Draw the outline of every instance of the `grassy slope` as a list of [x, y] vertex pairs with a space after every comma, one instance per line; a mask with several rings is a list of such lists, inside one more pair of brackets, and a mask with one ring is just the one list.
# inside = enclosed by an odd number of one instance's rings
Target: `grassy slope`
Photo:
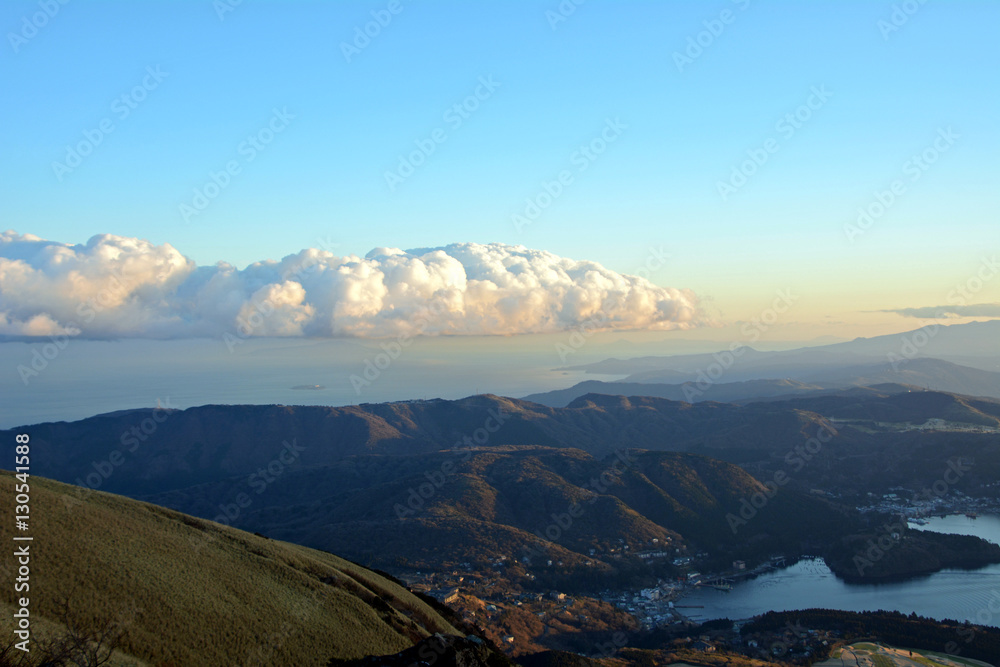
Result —
[[[325, 664], [330, 657], [348, 658], [397, 652], [412, 645], [415, 640], [434, 632], [459, 633], [427, 605], [390, 580], [330, 554], [264, 538], [123, 497], [94, 492], [77, 504], [72, 487], [41, 478], [31, 477], [32, 548], [31, 615], [53, 620], [59, 598], [68, 595], [84, 612], [127, 619], [131, 634], [123, 650], [151, 664]], [[12, 556], [0, 559], [1, 604], [14, 603]], [[5, 471], [0, 472], [0, 494], [7, 508], [14, 495], [14, 475]], [[10, 522], [5, 521], [0, 538], [11, 545]], [[6, 637], [11, 617], [5, 613], [2, 628]]]
[[844, 652], [849, 654], [842, 659], [839, 652], [829, 659], [822, 662], [816, 663], [815, 667], [841, 667], [845, 664], [851, 664], [854, 660], [848, 655], [866, 656], [874, 663], [875, 667], [918, 667], [926, 665], [928, 667], [954, 667], [964, 665], [987, 667], [992, 667], [988, 663], [922, 649], [914, 649], [898, 648], [883, 644], [876, 645], [866, 642], [861, 642], [845, 647]]

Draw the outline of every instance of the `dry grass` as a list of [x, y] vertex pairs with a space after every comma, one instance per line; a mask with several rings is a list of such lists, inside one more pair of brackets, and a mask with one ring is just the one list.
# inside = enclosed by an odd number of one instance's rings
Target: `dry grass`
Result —
[[[31, 478], [31, 612], [37, 628], [44, 628], [40, 620], [56, 621], [59, 601], [69, 596], [80, 615], [94, 619], [118, 618], [129, 627], [123, 650], [150, 665], [261, 664], [325, 665], [330, 657], [349, 658], [397, 652], [432, 632], [458, 633], [442, 617], [403, 588], [367, 570], [326, 553], [271, 540], [119, 496], [94, 491], [77, 504], [78, 488], [35, 477]], [[13, 557], [0, 556], [0, 605], [13, 605]], [[0, 498], [13, 499], [14, 475], [0, 471]], [[0, 539], [12, 545], [10, 521], [3, 521]], [[5, 612], [1, 628], [7, 637], [11, 616]]]

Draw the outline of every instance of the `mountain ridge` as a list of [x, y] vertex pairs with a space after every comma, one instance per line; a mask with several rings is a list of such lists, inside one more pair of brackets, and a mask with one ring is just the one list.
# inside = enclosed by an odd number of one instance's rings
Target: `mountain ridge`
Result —
[[[735, 361], [731, 367], [737, 371], [728, 371], [716, 381], [704, 374], [719, 362], [713, 356], [710, 361], [696, 372], [671, 369], [649, 370], [630, 374], [626, 379], [615, 381], [585, 380], [569, 388], [529, 394], [522, 399], [553, 407], [563, 407], [584, 393], [597, 393], [653, 396], [688, 402], [716, 401], [727, 402], [746, 402], [758, 399], [774, 399], [867, 386], [895, 383], [917, 389], [927, 389], [972, 396], [1000, 398], [1000, 372], [986, 371], [933, 358], [916, 358], [901, 364], [884, 361], [831, 369], [809, 366], [799, 369], [784, 367], [774, 369], [766, 365], [754, 370]], [[767, 374], [779, 369], [783, 375]]]

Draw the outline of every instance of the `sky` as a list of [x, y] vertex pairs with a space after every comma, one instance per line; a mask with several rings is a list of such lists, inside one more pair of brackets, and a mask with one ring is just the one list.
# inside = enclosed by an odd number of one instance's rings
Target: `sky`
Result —
[[[0, 6], [0, 228], [75, 248], [73, 261], [94, 269], [102, 248], [130, 248], [136, 262], [172, 254], [166, 243], [184, 258], [176, 266], [188, 273], [158, 288], [142, 322], [190, 318], [176, 303], [161, 311], [164, 294], [181, 286], [199, 295], [195, 309], [213, 309], [220, 302], [200, 298], [212, 279], [193, 269], [224, 261], [235, 267], [211, 274], [233, 280], [244, 302], [268, 282], [246, 267], [263, 259], [281, 260], [306, 248], [322, 248], [324, 271], [344, 272], [335, 257], [365, 256], [374, 249], [448, 248], [454, 244], [495, 244], [502, 257], [524, 257], [516, 246], [544, 254], [537, 275], [544, 277], [550, 266], [572, 266], [569, 282], [594, 261], [613, 274], [640, 275], [652, 286], [635, 286], [630, 279], [610, 276], [650, 311], [619, 326], [646, 328], [646, 321], [725, 338], [791, 294], [791, 304], [766, 335], [786, 339], [862, 336], [915, 329], [927, 320], [914, 315], [943, 314], [958, 322], [997, 316], [1000, 280], [994, 280], [1000, 193], [996, 187], [996, 156], [1000, 155], [1000, 5], [994, 2], [7, 2]], [[52, 315], [75, 279], [100, 281], [85, 272], [67, 276], [49, 258], [43, 263], [11, 249], [8, 261], [29, 262], [34, 283], [19, 270], [0, 274], [0, 306], [23, 318], [47, 312], [64, 331], [67, 318]], [[316, 329], [292, 325], [338, 307], [312, 303], [324, 286], [290, 296], [292, 329], [269, 328], [266, 333], [395, 335], [399, 328]], [[567, 318], [551, 302], [522, 324], [512, 315], [495, 332], [552, 331], [587, 319], [583, 310]], [[419, 252], [404, 256], [383, 249], [375, 257], [405, 257], [408, 271], [426, 271]], [[488, 316], [450, 332], [484, 333]], [[12, 291], [30, 294], [40, 304], [35, 314]], [[500, 298], [527, 298], [498, 281]], [[96, 235], [110, 234], [130, 241], [91, 242]], [[245, 303], [229, 303], [229, 314], [246, 314]], [[458, 260], [470, 276], [483, 265]], [[404, 290], [411, 274], [399, 274], [395, 289]], [[113, 331], [128, 334], [139, 315]]]

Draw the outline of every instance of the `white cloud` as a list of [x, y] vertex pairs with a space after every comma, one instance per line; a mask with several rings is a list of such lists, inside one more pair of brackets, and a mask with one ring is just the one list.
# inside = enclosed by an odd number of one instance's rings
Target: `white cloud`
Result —
[[80, 245], [67, 245], [9, 231], [0, 234], [0, 335], [51, 335], [78, 332], [89, 338], [217, 336], [229, 334], [268, 336], [358, 336], [511, 334], [561, 331], [596, 322], [607, 329], [665, 329], [697, 327], [702, 318], [695, 295], [689, 291], [656, 286], [642, 278], [615, 273], [594, 262], [572, 260], [521, 246], [462, 244], [406, 251], [380, 247], [361, 257], [353, 255], [340, 257], [324, 250], [306, 249], [277, 261], [261, 261], [241, 270], [225, 263], [199, 267], [168, 244], [157, 246], [140, 239], [101, 234]]

